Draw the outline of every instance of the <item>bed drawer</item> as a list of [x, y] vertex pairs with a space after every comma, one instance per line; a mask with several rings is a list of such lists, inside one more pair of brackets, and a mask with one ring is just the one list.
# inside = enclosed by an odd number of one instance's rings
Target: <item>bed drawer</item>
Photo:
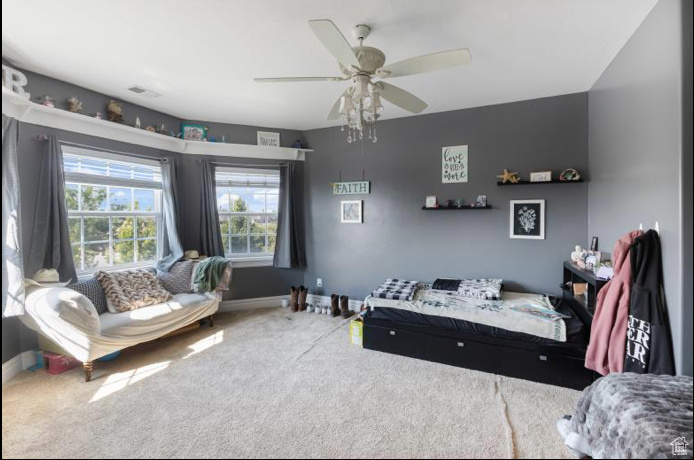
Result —
[[363, 334], [363, 348], [379, 351], [407, 356], [417, 358], [423, 358], [424, 352], [424, 339], [422, 335], [413, 332], [403, 331], [399, 329], [379, 327], [365, 324]]
[[438, 336], [428, 336], [425, 345], [425, 352], [427, 360], [460, 367], [487, 372], [497, 372], [499, 364], [499, 360], [498, 347], [492, 346], [474, 341]]
[[592, 383], [592, 372], [584, 367], [584, 360], [580, 358], [563, 356], [552, 354], [546, 354], [541, 352], [510, 349], [506, 349], [501, 356], [501, 371], [504, 375], [582, 390]]

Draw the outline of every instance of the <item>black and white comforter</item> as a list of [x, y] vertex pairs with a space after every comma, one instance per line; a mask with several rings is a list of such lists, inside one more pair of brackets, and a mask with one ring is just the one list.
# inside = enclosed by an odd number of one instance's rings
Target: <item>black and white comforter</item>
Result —
[[693, 414], [693, 405], [692, 377], [626, 373], [614, 373], [600, 379], [585, 389], [571, 418], [558, 420], [557, 427], [567, 446], [577, 455], [598, 458], [692, 458]]

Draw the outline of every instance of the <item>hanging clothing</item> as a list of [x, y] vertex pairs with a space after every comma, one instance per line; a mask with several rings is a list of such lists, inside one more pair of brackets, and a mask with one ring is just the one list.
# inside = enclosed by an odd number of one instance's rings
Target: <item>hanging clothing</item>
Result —
[[585, 360], [585, 367], [604, 375], [614, 372], [623, 372], [630, 300], [631, 296], [632, 278], [630, 258], [630, 249], [632, 244], [643, 232], [638, 230], [631, 232], [623, 237], [615, 244], [612, 255], [612, 262], [614, 270], [614, 277], [598, 292], [596, 310], [592, 323], [590, 337]]
[[663, 272], [660, 239], [656, 231], [650, 230], [635, 240], [630, 251], [631, 268], [633, 279], [632, 292], [630, 302], [624, 371], [644, 374], [646, 373], [675, 375], [675, 369], [671, 335], [663, 286]]

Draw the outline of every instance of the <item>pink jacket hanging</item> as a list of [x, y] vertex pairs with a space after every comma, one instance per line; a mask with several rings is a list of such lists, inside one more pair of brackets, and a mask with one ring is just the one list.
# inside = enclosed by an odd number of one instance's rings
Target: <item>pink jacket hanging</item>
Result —
[[626, 337], [632, 282], [632, 277], [630, 259], [630, 248], [636, 238], [644, 233], [640, 230], [631, 232], [620, 239], [614, 246], [612, 257], [614, 276], [598, 293], [596, 309], [592, 324], [589, 344], [586, 352], [585, 366], [603, 375], [613, 372], [623, 372], [626, 343]]

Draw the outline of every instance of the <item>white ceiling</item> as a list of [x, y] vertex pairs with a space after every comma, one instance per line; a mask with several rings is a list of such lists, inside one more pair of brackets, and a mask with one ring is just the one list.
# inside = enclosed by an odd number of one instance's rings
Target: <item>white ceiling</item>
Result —
[[[308, 19], [331, 18], [351, 42], [350, 27], [361, 22], [373, 27], [365, 44], [385, 51], [388, 63], [437, 51], [467, 47], [472, 51], [473, 64], [462, 68], [388, 80], [427, 101], [429, 113], [587, 91], [651, 10], [657, 0], [345, 0], [214, 0], [102, 1], [6, 0], [2, 2], [2, 55], [16, 65], [183, 118], [284, 128], [306, 129], [330, 126], [326, 114], [348, 83], [325, 82], [264, 84], [252, 82], [254, 77], [297, 76], [340, 76], [336, 62], [308, 28]], [[164, 94], [158, 99], [148, 99], [125, 90], [134, 83]], [[410, 114], [386, 102], [383, 118], [396, 118]]]

